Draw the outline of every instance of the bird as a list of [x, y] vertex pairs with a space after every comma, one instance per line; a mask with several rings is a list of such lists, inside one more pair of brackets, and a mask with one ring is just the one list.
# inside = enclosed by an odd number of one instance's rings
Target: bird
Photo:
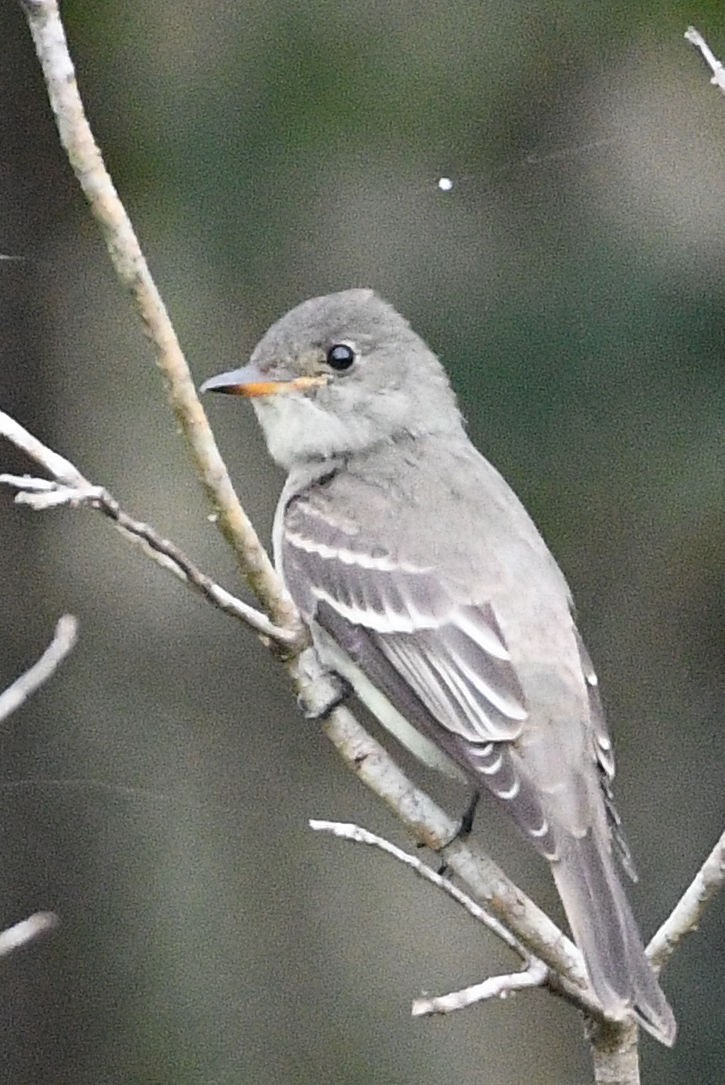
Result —
[[576, 624], [570, 588], [545, 542], [514, 491], [470, 441], [449, 378], [439, 359], [398, 311], [370, 288], [352, 288], [301, 302], [270, 326], [243, 367], [207, 379], [201, 390], [246, 396], [251, 401], [272, 457], [287, 473], [273, 525], [274, 564], [307, 625], [322, 663], [345, 681], [391, 734], [426, 764], [465, 781], [505, 810], [535, 850], [548, 861], [575, 941], [582, 954], [592, 988], [606, 1016], [618, 1021], [632, 1018], [667, 1047], [674, 1043], [677, 1022], [649, 962], [616, 863], [636, 877], [613, 798], [614, 757], [595, 672]]

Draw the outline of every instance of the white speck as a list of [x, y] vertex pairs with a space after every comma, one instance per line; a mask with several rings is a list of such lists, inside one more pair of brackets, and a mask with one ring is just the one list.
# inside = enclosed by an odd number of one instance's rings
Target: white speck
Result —
[[208, 522], [213, 523], [217, 523], [219, 518], [217, 512], [213, 512], [209, 514], [208, 513], [207, 518]]
[[455, 184], [452, 179], [448, 177], [441, 177], [438, 179], [437, 186], [441, 192], [450, 192]]

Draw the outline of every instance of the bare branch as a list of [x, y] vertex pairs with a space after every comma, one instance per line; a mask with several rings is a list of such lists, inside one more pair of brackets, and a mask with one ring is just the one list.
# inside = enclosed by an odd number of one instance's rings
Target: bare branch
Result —
[[[524, 970], [510, 975], [493, 977], [464, 990], [436, 998], [415, 1000], [412, 1015], [417, 1016], [451, 1012], [494, 997], [505, 997], [506, 993], [530, 987], [549, 986], [551, 990], [594, 1018], [601, 1018], [601, 1009], [595, 997], [576, 982], [563, 978], [559, 970], [553, 971], [520, 940], [511, 933], [510, 927], [515, 927], [509, 914], [505, 915], [506, 927], [491, 912], [491, 899], [486, 900], [486, 907], [482, 907], [467, 894], [462, 892], [449, 878], [438, 874], [416, 856], [409, 854], [383, 838], [354, 824], [312, 819], [309, 823], [314, 830], [327, 831], [338, 837], [377, 848], [404, 864], [425, 880], [439, 888], [459, 904], [475, 919], [484, 925], [518, 955], [526, 966]], [[522, 898], [532, 908], [531, 917], [535, 919], [536, 906]], [[558, 930], [557, 935], [564, 943], [568, 939]], [[447, 864], [452, 858], [445, 851]], [[491, 868], [495, 865], [488, 860]]]
[[383, 838], [355, 824], [315, 819], [310, 819], [309, 824], [313, 830], [329, 832], [333, 835], [353, 842], [375, 847], [385, 852], [413, 870], [423, 879], [436, 886], [462, 906], [475, 919], [482, 923], [525, 961], [529, 961], [530, 955], [524, 946], [493, 916], [488, 913], [468, 895], [464, 893], [448, 878], [436, 872], [416, 856], [409, 854]]
[[0, 473], [0, 482], [16, 489], [16, 502], [41, 510], [64, 505], [75, 507], [85, 505], [96, 509], [113, 522], [125, 536], [140, 545], [154, 561], [190, 585], [221, 610], [244, 622], [260, 635], [272, 641], [286, 651], [297, 644], [297, 634], [293, 629], [277, 627], [262, 613], [231, 594], [198, 569], [175, 544], [159, 535], [152, 527], [129, 516], [107, 490], [88, 481], [72, 463], [46, 446], [5, 413], [0, 410], [0, 436], [5, 436], [49, 471], [57, 481]]
[[725, 880], [725, 831], [668, 918], [661, 926], [650, 941], [646, 951], [657, 972], [667, 963], [685, 936], [696, 930], [709, 902], [722, 887]]
[[698, 48], [705, 61], [713, 73], [710, 83], [719, 87], [722, 93], [725, 93], [725, 69], [720, 61], [716, 58], [703, 37], [696, 28], [690, 26], [685, 33], [685, 39]]
[[634, 1021], [626, 1021], [615, 1024], [595, 1021], [587, 1023], [586, 1034], [591, 1046], [595, 1085], [640, 1085], [638, 1029]]
[[118, 278], [132, 298], [166, 380], [169, 400], [192, 454], [197, 471], [217, 515], [218, 522], [255, 594], [269, 611], [274, 623], [294, 633], [299, 649], [307, 642], [296, 608], [275, 571], [251, 523], [238, 500], [198, 397], [186, 362], [163, 302], [152, 278], [131, 223], [107, 171], [85, 115], [56, 0], [21, 0], [41, 66], [63, 147], [103, 235]]
[[69, 487], [80, 488], [91, 485], [71, 462], [46, 446], [8, 414], [0, 410], [0, 435], [4, 436], [36, 462], [43, 466], [56, 481]]
[[58, 918], [53, 912], [38, 912], [0, 932], [0, 957], [6, 956], [21, 947], [26, 945], [43, 935], [53, 930], [58, 924]]
[[58, 666], [75, 645], [77, 637], [77, 620], [71, 615], [63, 615], [57, 623], [53, 639], [40, 658], [22, 675], [0, 694], [0, 722], [5, 719], [25, 702], [34, 692], [50, 678]]
[[530, 956], [526, 949], [500, 922], [444, 876], [440, 875], [417, 857], [404, 851], [385, 839], [354, 824], [312, 819], [308, 822], [313, 830], [329, 832], [336, 836], [353, 842], [376, 847], [411, 869], [420, 877], [439, 888], [459, 904], [474, 918], [483, 924], [528, 963], [526, 968], [519, 972], [490, 978], [476, 985], [441, 996], [414, 999], [411, 1012], [413, 1016], [422, 1016], [449, 1013], [495, 997], [501, 997], [526, 987], [543, 986], [549, 978], [549, 970], [543, 962]]
[[543, 987], [546, 983], [550, 973], [545, 964], [534, 957], [528, 966], [518, 972], [491, 977], [480, 983], [445, 995], [421, 997], [413, 1001], [412, 1016], [426, 1016], [446, 1014], [495, 998], [506, 998], [517, 992], [525, 989]]
[[[360, 779], [386, 802], [418, 841], [442, 856], [447, 866], [466, 883], [474, 898], [501, 921], [531, 953], [545, 962], [554, 972], [568, 980], [583, 1000], [589, 993], [588, 981], [579, 950], [548, 916], [510, 880], [492, 859], [471, 847], [457, 836], [458, 824], [408, 779], [381, 745], [361, 727], [346, 707], [339, 707], [332, 712], [324, 724], [326, 733], [348, 765]], [[592, 1013], [596, 1004], [592, 999]]]

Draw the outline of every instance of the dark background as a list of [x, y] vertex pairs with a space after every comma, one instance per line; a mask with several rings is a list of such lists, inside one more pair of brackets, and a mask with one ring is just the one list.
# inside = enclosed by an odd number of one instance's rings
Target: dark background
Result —
[[[662, 921], [723, 827], [723, 528], [725, 104], [683, 33], [690, 21], [725, 55], [723, 4], [557, 2], [227, 2], [74, 3], [63, 8], [89, 116], [199, 380], [242, 361], [271, 320], [307, 295], [371, 284], [408, 316], [450, 368], [474, 439], [513, 484], [535, 517], [570, 580], [618, 745], [617, 797], [642, 875], [632, 899], [647, 935]], [[63, 610], [79, 615], [81, 643], [57, 677], [5, 724], [0, 739], [0, 924], [42, 907], [58, 911], [62, 925], [52, 938], [2, 962], [0, 981], [1, 1082], [395, 1085], [581, 1083], [591, 1072], [576, 1013], [539, 991], [432, 1022], [409, 1018], [412, 997], [473, 982], [513, 961], [449, 902], [385, 859], [308, 831], [309, 816], [354, 819], [405, 843], [391, 817], [347, 772], [317, 729], [297, 716], [282, 673], [247, 632], [191, 595], [88, 512], [31, 513], [0, 492], [0, 688], [36, 658]], [[27, 30], [16, 4], [0, 5], [0, 251], [25, 258], [0, 264], [0, 404], [237, 591], [234, 563], [214, 531], [151, 359], [58, 144]], [[673, 1053], [642, 1040], [645, 1081], [723, 1081], [723, 903], [716, 903], [663, 978], [681, 1025]], [[266, 540], [280, 481], [244, 404], [217, 400], [207, 404], [240, 494]], [[546, 868], [485, 811], [477, 828], [488, 847], [548, 907], [556, 907]], [[455, 812], [463, 797], [418, 774]], [[0, 470], [33, 469], [6, 444]], [[440, 173], [457, 180], [449, 195], [435, 188]]]

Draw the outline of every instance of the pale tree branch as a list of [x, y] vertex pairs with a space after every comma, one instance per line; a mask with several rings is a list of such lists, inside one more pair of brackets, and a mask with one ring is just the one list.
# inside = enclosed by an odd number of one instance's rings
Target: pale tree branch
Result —
[[[37, 661], [0, 694], [0, 723], [20, 707], [26, 700], [51, 678], [57, 668], [74, 647], [77, 639], [77, 620], [71, 615], [63, 615], [58, 622], [51, 642]], [[36, 913], [0, 932], [0, 957], [6, 956], [57, 927], [58, 919], [54, 913], [45, 911]]]
[[424, 880], [435, 886], [459, 904], [467, 913], [493, 933], [520, 957], [526, 967], [515, 973], [491, 977], [476, 985], [441, 996], [420, 998], [414, 1001], [412, 1009], [413, 1016], [450, 1013], [493, 998], [505, 998], [508, 994], [528, 988], [550, 986], [558, 994], [589, 1014], [602, 1016], [597, 1001], [579, 986], [565, 980], [537, 957], [493, 915], [455, 885], [450, 878], [435, 871], [416, 856], [406, 852], [389, 841], [355, 824], [313, 819], [309, 823], [312, 830], [329, 832], [334, 836], [381, 850], [412, 870]]
[[703, 58], [713, 74], [710, 81], [713, 85], [718, 86], [721, 92], [725, 94], [725, 69], [722, 63], [717, 59], [704, 38], [697, 29], [691, 26], [685, 32], [685, 38], [699, 50]]
[[668, 962], [683, 939], [688, 934], [697, 930], [709, 902], [723, 886], [725, 882], [725, 831], [721, 836], [691, 883], [671, 913], [652, 938], [647, 948], [648, 955], [657, 972]]
[[639, 1031], [636, 1024], [632, 1021], [613, 1023], [590, 1019], [587, 1023], [585, 1030], [592, 1052], [595, 1085], [640, 1085], [639, 1048]]
[[64, 615], [58, 621], [52, 641], [37, 661], [25, 672], [0, 694], [0, 723], [25, 702], [35, 691], [49, 679], [62, 661], [74, 647], [77, 637], [77, 620], [71, 615]]
[[297, 611], [274, 569], [234, 491], [205, 414], [198, 399], [193, 380], [162, 299], [153, 280], [129, 218], [108, 173], [86, 117], [56, 0], [20, 0], [38, 55], [63, 148], [104, 237], [112, 263], [121, 284], [129, 292], [166, 381], [168, 397], [222, 531], [256, 595], [268, 609], [274, 624], [294, 631], [301, 647], [305, 638]]
[[86, 506], [96, 509], [112, 521], [127, 538], [140, 545], [155, 562], [187, 583], [222, 611], [244, 622], [257, 633], [286, 651], [297, 643], [296, 630], [275, 626], [264, 614], [234, 596], [201, 571], [175, 544], [159, 535], [152, 527], [129, 516], [107, 490], [88, 481], [71, 462], [46, 446], [8, 415], [0, 410], [0, 436], [4, 436], [27, 454], [54, 476], [54, 481], [24, 475], [0, 474], [0, 483], [16, 489], [15, 502], [40, 510], [66, 505], [73, 507]]
[[339, 838], [379, 849], [414, 871], [418, 876], [439, 888], [459, 904], [475, 919], [482, 923], [525, 961], [529, 959], [530, 955], [522, 944], [494, 917], [489, 914], [469, 896], [461, 891], [448, 877], [435, 871], [418, 857], [406, 852], [389, 841], [355, 824], [321, 819], [310, 819], [309, 824], [314, 831], [326, 831]]
[[428, 1016], [448, 1014], [493, 999], [505, 999], [523, 990], [539, 988], [545, 985], [549, 973], [545, 964], [536, 958], [531, 958], [530, 963], [518, 972], [493, 976], [477, 984], [442, 995], [432, 996], [422, 996], [413, 1001], [412, 1016]]
[[4, 957], [44, 935], [52, 931], [58, 924], [58, 918], [53, 912], [38, 912], [0, 932], [0, 957]]

